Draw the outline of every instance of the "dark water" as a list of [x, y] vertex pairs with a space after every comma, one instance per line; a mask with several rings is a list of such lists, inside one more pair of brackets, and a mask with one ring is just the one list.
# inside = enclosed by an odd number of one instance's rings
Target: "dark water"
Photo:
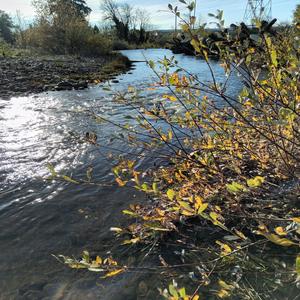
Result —
[[[0, 99], [0, 230], [0, 299], [144, 299], [136, 293], [137, 287], [140, 283], [137, 275], [129, 274], [100, 282], [98, 274], [81, 271], [70, 270], [56, 261], [50, 254], [59, 254], [79, 256], [82, 251], [87, 249], [102, 256], [110, 249], [112, 235], [109, 231], [110, 226], [120, 226], [126, 222], [120, 211], [136, 201], [144, 201], [142, 195], [136, 195], [134, 191], [118, 188], [114, 184], [110, 187], [77, 186], [70, 183], [56, 181], [52, 182], [44, 180], [49, 174], [47, 167], [48, 162], [52, 163], [58, 171], [78, 177], [83, 177], [88, 166], [93, 166], [95, 179], [113, 184], [111, 172], [111, 163], [99, 149], [93, 146], [77, 142], [73, 135], [84, 136], [85, 132], [92, 131], [97, 132], [99, 144], [107, 145], [116, 129], [108, 124], [97, 124], [84, 112], [89, 109], [120, 123], [127, 114], [133, 113], [130, 109], [111, 100], [112, 96], [99, 85], [84, 91], [53, 92], [26, 97], [14, 98], [7, 101]], [[125, 90], [128, 85], [146, 89], [155, 77], [145, 63], [139, 61], [131, 72], [118, 77], [119, 83], [111, 84], [114, 90]], [[191, 57], [175, 55], [180, 64], [206, 82], [211, 80], [208, 70], [204, 62]], [[144, 60], [143, 53], [148, 59], [157, 60], [165, 55], [172, 56], [168, 50], [147, 50], [142, 53], [140, 50], [123, 51], [131, 59], [137, 61]], [[144, 96], [143, 101], [149, 101], [160, 96], [160, 91], [149, 91]], [[240, 88], [240, 82], [233, 77], [229, 92], [235, 94]], [[224, 73], [217, 63], [212, 63], [218, 80], [224, 80]], [[126, 151], [126, 146], [115, 140], [110, 146]], [[121, 255], [130, 257], [130, 252], [125, 252]], [[145, 160], [144, 164], [152, 165]]]

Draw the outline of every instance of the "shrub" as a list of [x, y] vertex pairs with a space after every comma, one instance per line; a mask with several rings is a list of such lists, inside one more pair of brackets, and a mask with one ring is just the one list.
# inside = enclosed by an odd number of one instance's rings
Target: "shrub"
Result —
[[[126, 228], [112, 228], [118, 237], [124, 239], [122, 244], [143, 245], [142, 249], [150, 248], [146, 256], [157, 246], [166, 244], [169, 251], [180, 254], [169, 259], [174, 265], [166, 263], [159, 252], [160, 269], [185, 280], [194, 291], [187, 297], [185, 290], [172, 285], [161, 294], [168, 299], [197, 299], [198, 292], [211, 293], [220, 298], [233, 297], [240, 299], [270, 298], [270, 296], [295, 287], [300, 275], [299, 238], [300, 214], [298, 205], [300, 166], [300, 120], [299, 49], [296, 45], [298, 32], [293, 28], [283, 33], [273, 32], [271, 23], [261, 22], [256, 40], [245, 34], [245, 29], [242, 24], [231, 36], [225, 30], [220, 33], [220, 39], [204, 44], [192, 28], [195, 21], [193, 16], [188, 22], [182, 19], [182, 29], [190, 38], [196, 55], [204, 59], [212, 78], [212, 83], [203, 82], [187, 70], [181, 69], [174, 58], [162, 60], [158, 69], [150, 60], [149, 65], [158, 78], [155, 87], [167, 91], [160, 102], [141, 104], [138, 91], [130, 88], [127, 93], [119, 93], [117, 99], [130, 107], [137, 115], [134, 127], [129, 124], [114, 124], [128, 134], [120, 135], [133, 149], [129, 157], [122, 157], [113, 170], [118, 186], [129, 186], [147, 194], [152, 201], [143, 205], [135, 203], [122, 212], [134, 221]], [[216, 78], [208, 57], [210, 49], [219, 49], [220, 62], [228, 78], [238, 73], [245, 84], [237, 97], [227, 93], [228, 79], [221, 84]], [[141, 157], [156, 157], [158, 168], [143, 169], [139, 161], [132, 159], [134, 155]], [[293, 258], [292, 262], [281, 257], [280, 247], [290, 248], [289, 253]], [[96, 121], [114, 123], [95, 114]], [[224, 22], [220, 12], [217, 16], [220, 28]], [[180, 18], [177, 9], [169, 5], [170, 10]], [[254, 281], [256, 290], [253, 289], [252, 277], [260, 279]], [[145, 270], [157, 271], [157, 267], [149, 268]], [[182, 271], [180, 276], [176, 272], [180, 267]], [[127, 266], [122, 271], [133, 270]], [[177, 110], [168, 110], [176, 105]], [[142, 153], [134, 149], [142, 149]]]
[[130, 47], [128, 42], [124, 40], [113, 40], [112, 45], [113, 50], [117, 50], [115, 51], [122, 50], [128, 50]]

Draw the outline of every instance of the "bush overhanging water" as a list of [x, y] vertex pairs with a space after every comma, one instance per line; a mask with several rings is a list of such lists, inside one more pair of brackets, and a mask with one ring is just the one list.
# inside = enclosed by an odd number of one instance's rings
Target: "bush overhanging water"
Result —
[[[222, 38], [209, 44], [203, 44], [196, 31], [192, 29], [196, 19], [192, 16], [188, 22], [182, 19], [182, 29], [189, 37], [197, 55], [205, 60], [212, 77], [212, 83], [202, 82], [194, 75], [180, 68], [174, 58], [162, 60], [159, 68], [152, 61], [147, 62], [159, 79], [154, 88], [167, 90], [162, 101], [142, 106], [138, 100], [138, 92], [131, 88], [125, 93], [118, 95], [117, 99], [137, 111], [136, 128], [126, 124], [115, 124], [127, 134], [124, 138], [129, 144], [142, 150], [150, 155], [157, 155], [161, 161], [169, 161], [164, 166], [145, 171], [137, 167], [138, 161], [123, 158], [113, 170], [119, 186], [131, 186], [148, 194], [152, 201], [146, 205], [132, 205], [122, 212], [132, 218], [133, 222], [125, 228], [112, 228], [116, 235], [123, 238], [123, 244], [151, 244], [150, 251], [170, 238], [184, 253], [184, 259], [170, 259], [174, 264], [161, 260], [161, 268], [171, 270], [175, 278], [179, 267], [187, 274], [193, 274], [193, 280], [183, 280], [192, 291], [189, 297], [184, 288], [180, 290], [174, 282], [167, 290], [161, 290], [161, 294], [168, 299], [198, 299], [198, 294], [216, 294], [219, 298], [254, 299], [263, 298], [296, 286], [300, 275], [300, 259], [299, 253], [300, 231], [299, 191], [300, 157], [300, 139], [299, 32], [292, 27], [286, 32], [275, 32], [269, 23], [257, 23], [259, 31], [255, 38], [243, 35], [243, 25], [232, 32], [223, 29], [224, 22], [220, 13], [216, 16]], [[221, 65], [224, 69], [228, 79], [222, 84], [218, 82], [208, 57], [212, 47], [218, 49]], [[236, 74], [240, 75], [244, 88], [237, 98], [227, 93], [229, 78]], [[285, 262], [285, 267], [279, 267], [280, 247], [284, 247], [286, 254], [293, 256], [293, 262]], [[128, 265], [112, 270], [112, 275], [131, 269]], [[181, 19], [180, 11], [170, 5], [169, 9]], [[211, 237], [202, 238], [206, 230]], [[256, 278], [252, 279], [246, 273], [252, 274]], [[106, 122], [101, 116], [93, 116]], [[169, 107], [178, 107], [175, 111]], [[263, 279], [257, 281], [258, 275]], [[278, 258], [274, 263], [274, 256]]]

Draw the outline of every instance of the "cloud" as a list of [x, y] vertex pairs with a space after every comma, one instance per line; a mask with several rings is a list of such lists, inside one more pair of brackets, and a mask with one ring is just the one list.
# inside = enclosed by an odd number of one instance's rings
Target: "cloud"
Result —
[[23, 16], [26, 17], [33, 17], [34, 15], [34, 9], [32, 5], [31, 4], [31, 0], [4, 0], [6, 1], [2, 1], [0, 9], [12, 15], [16, 15], [16, 11], [20, 11]]

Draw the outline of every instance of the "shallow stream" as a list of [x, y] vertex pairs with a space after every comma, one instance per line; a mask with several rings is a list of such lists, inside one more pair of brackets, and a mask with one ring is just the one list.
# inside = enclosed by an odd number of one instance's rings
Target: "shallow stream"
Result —
[[[137, 201], [143, 201], [143, 196], [129, 190], [115, 187], [111, 173], [111, 164], [99, 149], [85, 143], [78, 143], [74, 136], [84, 137], [85, 132], [96, 132], [100, 144], [107, 145], [116, 128], [108, 124], [97, 125], [84, 111], [92, 110], [117, 122], [121, 122], [127, 114], [132, 113], [130, 109], [113, 101], [111, 93], [104, 91], [101, 84], [82, 91], [52, 92], [0, 101], [0, 282], [0, 299], [108, 299], [145, 299], [145, 295], [138, 295], [147, 286], [155, 286], [150, 276], [141, 283], [139, 275], [131, 274], [117, 277], [111, 280], [100, 280], [98, 274], [81, 271], [71, 270], [57, 262], [50, 254], [63, 254], [78, 257], [83, 250], [89, 250], [102, 256], [109, 250], [112, 242], [112, 235], [109, 231], [110, 226], [120, 226], [126, 221], [121, 212], [131, 203]], [[142, 102], [161, 96], [159, 90], [146, 89], [157, 79], [145, 62], [145, 57], [154, 61], [173, 54], [167, 50], [157, 49], [154, 50], [130, 50], [122, 52], [135, 62], [133, 70], [117, 77], [115, 83], [110, 83], [113, 90], [125, 90], [129, 85], [146, 91], [143, 95]], [[44, 180], [49, 174], [46, 163], [52, 163], [56, 169], [69, 175], [84, 176], [88, 166], [93, 166], [93, 172], [98, 181], [112, 183], [111, 187], [78, 186], [71, 183], [56, 181], [52, 182]], [[176, 55], [179, 64], [207, 83], [211, 80], [209, 71], [204, 61], [182, 55]], [[217, 62], [212, 62], [217, 80], [224, 80], [224, 73]], [[230, 85], [230, 93], [236, 94], [240, 88], [240, 81], [234, 77]], [[112, 143], [113, 147], [126, 150], [126, 146], [117, 140]], [[121, 254], [130, 257], [130, 250]], [[151, 298], [151, 290], [144, 292]], [[143, 163], [151, 165], [150, 160]]]

